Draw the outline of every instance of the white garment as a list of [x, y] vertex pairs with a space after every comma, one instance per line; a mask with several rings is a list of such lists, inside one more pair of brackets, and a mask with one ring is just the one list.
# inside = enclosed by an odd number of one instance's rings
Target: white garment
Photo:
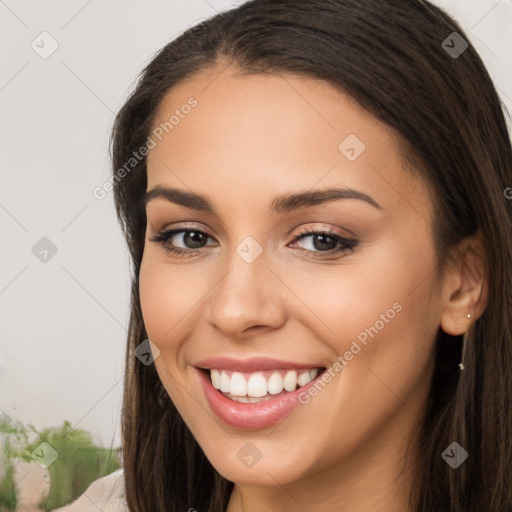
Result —
[[94, 481], [80, 497], [71, 504], [59, 509], [56, 509], [52, 512], [98, 512], [98, 510], [105, 512], [129, 512], [125, 499], [123, 470], [120, 469], [111, 474]]

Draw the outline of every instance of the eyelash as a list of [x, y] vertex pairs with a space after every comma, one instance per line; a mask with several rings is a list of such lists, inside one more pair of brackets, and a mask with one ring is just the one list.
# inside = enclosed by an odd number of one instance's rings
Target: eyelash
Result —
[[[353, 251], [358, 244], [358, 240], [348, 239], [337, 234], [332, 231], [325, 230], [313, 231], [309, 229], [304, 229], [297, 234], [292, 243], [310, 236], [319, 235], [327, 236], [336, 241], [339, 245], [335, 248], [323, 251], [304, 249], [299, 249], [310, 254], [314, 257], [324, 257]], [[150, 240], [155, 243], [161, 245], [168, 254], [183, 257], [190, 257], [205, 252], [206, 247], [202, 247], [197, 249], [185, 249], [166, 245], [170, 238], [179, 233], [188, 233], [192, 232], [204, 235], [208, 238], [212, 238], [203, 231], [193, 228], [173, 228], [175, 229], [163, 230], [155, 234]]]

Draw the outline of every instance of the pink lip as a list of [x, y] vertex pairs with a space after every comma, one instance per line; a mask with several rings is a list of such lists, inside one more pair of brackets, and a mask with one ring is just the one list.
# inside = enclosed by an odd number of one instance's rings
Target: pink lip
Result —
[[[313, 381], [293, 392], [288, 392], [278, 395], [266, 401], [252, 404], [233, 401], [225, 397], [220, 391], [213, 387], [209, 375], [203, 370], [196, 368], [203, 389], [207, 400], [214, 413], [224, 422], [229, 425], [240, 429], [249, 430], [261, 429], [273, 426], [281, 421], [291, 413], [297, 407], [301, 404], [298, 399], [300, 393], [307, 391], [308, 387], [313, 386], [321, 374], [316, 377]], [[302, 365], [299, 367], [303, 368], [306, 366]], [[220, 366], [214, 366], [216, 369]]]
[[223, 369], [241, 372], [251, 372], [281, 369], [305, 369], [320, 368], [320, 365], [316, 366], [309, 363], [297, 363], [263, 357], [255, 357], [245, 360], [238, 359], [233, 357], [218, 356], [213, 357], [197, 362], [194, 366], [204, 369]]

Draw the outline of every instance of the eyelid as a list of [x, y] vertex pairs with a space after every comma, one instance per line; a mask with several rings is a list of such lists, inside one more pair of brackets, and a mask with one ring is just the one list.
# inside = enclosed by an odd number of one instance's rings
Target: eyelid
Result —
[[[300, 227], [291, 241], [286, 242], [286, 246], [291, 243], [295, 243], [310, 236], [321, 235], [330, 235], [343, 243], [346, 247], [338, 247], [324, 251], [317, 251], [301, 248], [299, 250], [317, 257], [325, 257], [339, 255], [345, 252], [353, 250], [359, 243], [359, 239], [347, 237], [343, 231], [355, 236], [352, 232], [346, 229], [338, 228], [331, 226], [323, 228], [315, 227], [308, 225], [304, 225]], [[161, 245], [168, 253], [181, 254], [181, 257], [199, 255], [205, 252], [209, 245], [194, 249], [178, 247], [168, 247], [165, 245], [168, 240], [179, 233], [190, 231], [194, 231], [199, 232], [205, 235], [207, 239], [211, 239], [218, 243], [214, 236], [210, 235], [206, 229], [198, 228], [197, 224], [186, 222], [178, 225], [165, 225], [150, 237], [151, 241]], [[287, 236], [289, 238], [290, 232]]]
[[[342, 238], [347, 238], [346, 233], [356, 238], [358, 238], [356, 234], [346, 228], [338, 228], [331, 226], [322, 228], [309, 226], [312, 224], [320, 224], [318, 223], [309, 223], [296, 228], [294, 228], [289, 231], [286, 236], [289, 237], [298, 229], [295, 235], [294, 239], [303, 234], [309, 233], [314, 234], [318, 233], [327, 234], [333, 234]], [[153, 236], [155, 236], [168, 233], [172, 231], [184, 231], [188, 230], [195, 231], [199, 231], [211, 238], [215, 238], [215, 236], [210, 234], [201, 226], [192, 222], [185, 222], [175, 226], [172, 224], [165, 224], [160, 228], [156, 229]]]
[[313, 227], [309, 224], [313, 224], [315, 223], [310, 223], [303, 226], [299, 227], [296, 236], [307, 233], [312, 233], [310, 232], [319, 233], [331, 234], [347, 239], [347, 234], [352, 236], [356, 239], [357, 235], [351, 231], [345, 228], [337, 228], [331, 225], [328, 227]]

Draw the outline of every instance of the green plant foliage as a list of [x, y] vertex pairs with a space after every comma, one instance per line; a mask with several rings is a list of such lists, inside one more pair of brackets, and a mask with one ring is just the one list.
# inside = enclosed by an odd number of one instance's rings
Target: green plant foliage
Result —
[[[4, 476], [0, 482], [0, 512], [15, 511], [17, 500], [14, 483], [14, 466], [12, 460], [6, 456], [4, 468], [5, 473]], [[12, 451], [8, 437], [4, 442], [3, 448], [5, 455]]]
[[[6, 439], [2, 448], [3, 452], [1, 460], [7, 461], [5, 474], [0, 483], [0, 512], [15, 511], [16, 497], [13, 478], [14, 474], [13, 460], [19, 458], [27, 462], [33, 461], [32, 454], [42, 442], [46, 442], [57, 452], [58, 457], [48, 468], [51, 480], [51, 488], [48, 497], [40, 504], [41, 508], [48, 511], [66, 505], [80, 496], [93, 481], [111, 473], [120, 467], [118, 449], [110, 449], [96, 446], [88, 432], [80, 429], [73, 429], [70, 421], [64, 421], [62, 426], [49, 428], [39, 431], [32, 425], [25, 426], [21, 424], [15, 426], [12, 421], [0, 417], [0, 431]], [[35, 439], [29, 443], [30, 432]]]

